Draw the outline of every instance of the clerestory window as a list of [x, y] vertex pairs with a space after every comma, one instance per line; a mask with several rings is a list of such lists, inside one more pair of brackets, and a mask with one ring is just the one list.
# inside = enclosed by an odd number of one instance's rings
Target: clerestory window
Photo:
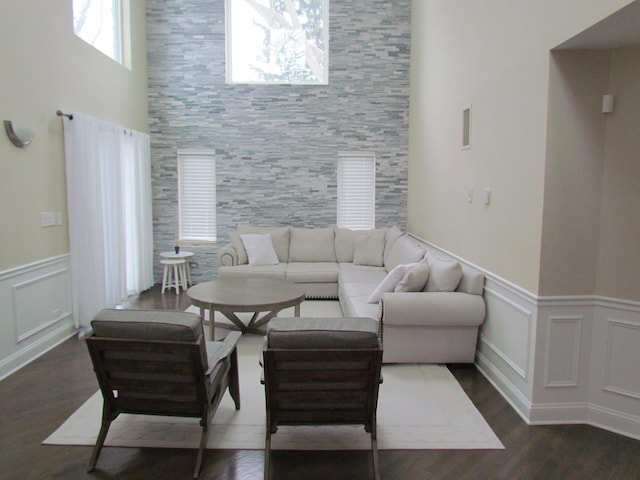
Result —
[[125, 11], [129, 5], [127, 0], [73, 0], [73, 26], [75, 35], [80, 38], [119, 63], [125, 65], [125, 26], [124, 17], [128, 18]]
[[328, 84], [328, 16], [329, 0], [226, 0], [227, 54], [227, 83], [282, 84]]

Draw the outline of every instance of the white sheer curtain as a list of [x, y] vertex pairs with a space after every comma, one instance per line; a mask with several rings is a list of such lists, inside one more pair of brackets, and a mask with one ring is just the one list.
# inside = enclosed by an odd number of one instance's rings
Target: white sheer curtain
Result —
[[76, 326], [85, 328], [100, 309], [118, 305], [131, 294], [139, 292], [153, 285], [153, 261], [149, 141], [148, 134], [126, 131], [121, 127], [83, 114], [73, 113], [73, 121], [63, 117], [64, 130], [71, 273], [73, 307]]

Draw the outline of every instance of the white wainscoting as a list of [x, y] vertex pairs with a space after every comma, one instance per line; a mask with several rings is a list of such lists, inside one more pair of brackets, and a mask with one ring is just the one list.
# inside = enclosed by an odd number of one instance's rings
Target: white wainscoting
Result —
[[0, 272], [0, 362], [0, 379], [7, 376], [74, 334], [76, 330], [73, 323], [69, 263], [69, 255], [62, 255]]
[[589, 424], [634, 438], [640, 438], [640, 302], [594, 296], [540, 297], [421, 239], [414, 237], [439, 253], [455, 259], [485, 274], [485, 300], [487, 307], [487, 317], [481, 328], [476, 357], [476, 366], [528, 424]]

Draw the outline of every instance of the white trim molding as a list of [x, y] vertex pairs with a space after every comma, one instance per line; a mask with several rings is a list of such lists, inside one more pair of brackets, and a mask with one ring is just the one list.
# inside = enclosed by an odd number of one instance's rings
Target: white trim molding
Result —
[[484, 269], [417, 237], [412, 237], [438, 253], [459, 261], [485, 275], [485, 301], [487, 305], [487, 317], [481, 327], [475, 365], [528, 424], [587, 424], [634, 438], [640, 438], [640, 377], [637, 372], [640, 361], [640, 302], [594, 295], [552, 296], [538, 296]]
[[8, 320], [0, 324], [0, 379], [4, 378], [76, 333], [72, 312], [69, 254], [53, 257], [0, 272], [0, 317]]

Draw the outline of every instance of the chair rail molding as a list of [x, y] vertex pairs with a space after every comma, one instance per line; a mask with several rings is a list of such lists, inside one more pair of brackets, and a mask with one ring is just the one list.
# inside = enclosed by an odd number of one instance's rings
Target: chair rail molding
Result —
[[70, 284], [69, 255], [63, 254], [0, 272], [0, 316], [5, 320], [0, 325], [0, 379], [4, 378], [71, 336], [76, 332], [73, 322]]
[[594, 295], [558, 296], [538, 296], [485, 269], [416, 236], [411, 237], [442, 255], [459, 261], [485, 275], [485, 301], [487, 308], [487, 316], [481, 328], [476, 355], [476, 366], [528, 424], [588, 424], [640, 440], [640, 377], [637, 372], [637, 366], [640, 362], [640, 302]]

